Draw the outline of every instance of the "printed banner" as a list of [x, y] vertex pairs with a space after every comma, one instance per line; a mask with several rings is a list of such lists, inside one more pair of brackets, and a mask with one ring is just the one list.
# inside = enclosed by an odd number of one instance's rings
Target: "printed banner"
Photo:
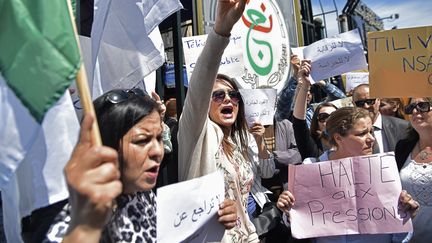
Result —
[[289, 166], [289, 190], [294, 194], [296, 201], [290, 213], [292, 235], [297, 238], [304, 238], [337, 235], [363, 234], [395, 233], [412, 231], [412, 225], [409, 214], [398, 210], [399, 198], [402, 188], [393, 152], [374, 155], [355, 157], [317, 163]]
[[401, 29], [368, 33], [368, 51], [370, 67], [370, 93], [371, 97], [384, 98], [412, 97], [425, 97], [432, 96], [432, 26], [415, 28]]
[[303, 51], [305, 59], [309, 59], [312, 61], [311, 76], [317, 81], [334, 76], [355, 70], [368, 68], [361, 39], [357, 29], [356, 29], [328, 38], [315, 42], [306, 47]]

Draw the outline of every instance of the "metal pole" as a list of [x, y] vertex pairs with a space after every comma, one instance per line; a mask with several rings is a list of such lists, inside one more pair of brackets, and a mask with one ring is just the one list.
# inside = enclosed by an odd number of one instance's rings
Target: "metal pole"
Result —
[[183, 70], [183, 51], [182, 44], [181, 17], [180, 10], [176, 12], [176, 18], [173, 22], [172, 31], [173, 29], [173, 50], [174, 54], [175, 74], [176, 96], [177, 112], [177, 116], [179, 119], [183, 108], [185, 93], [184, 89]]
[[198, 35], [198, 25], [197, 8], [197, 2], [196, 0], [192, 0], [192, 15], [193, 13], [192, 19], [192, 23], [193, 29], [192, 29], [194, 37], [196, 35]]
[[[328, 36], [327, 30], [326, 19], [325, 14], [323, 14], [323, 18], [325, 33], [325, 38], [329, 37]], [[321, 0], [319, 0], [320, 8], [321, 8], [321, 12], [324, 13], [324, 11]]]
[[[336, 17], [339, 18], [339, 16], [337, 6], [335, 2], [335, 0], [333, 0], [333, 2], [335, 9], [336, 13]], [[338, 33], [342, 33], [340, 31], [340, 26], [338, 23], [337, 27], [338, 25]]]

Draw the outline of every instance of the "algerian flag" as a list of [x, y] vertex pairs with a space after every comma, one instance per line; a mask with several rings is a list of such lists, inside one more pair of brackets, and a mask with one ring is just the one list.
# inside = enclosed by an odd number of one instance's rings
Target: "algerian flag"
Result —
[[80, 64], [80, 57], [66, 0], [0, 0], [0, 44], [1, 48], [0, 55], [0, 71], [9, 86], [38, 122], [42, 122], [45, 113], [61, 96], [75, 78]]
[[75, 78], [80, 64], [80, 57], [66, 0], [0, 0], [0, 164], [0, 188], [2, 192], [5, 234], [8, 242], [21, 242], [21, 218], [28, 215], [34, 210], [62, 200], [69, 196], [62, 171], [71, 154], [73, 147], [76, 143], [79, 130], [79, 126], [67, 89]]

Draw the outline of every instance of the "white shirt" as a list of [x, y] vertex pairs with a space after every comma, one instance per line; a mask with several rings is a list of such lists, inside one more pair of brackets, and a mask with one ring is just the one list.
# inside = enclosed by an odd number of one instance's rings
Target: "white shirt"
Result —
[[421, 205], [416, 217], [412, 220], [414, 229], [414, 232], [412, 242], [425, 242], [430, 241], [432, 234], [431, 228], [432, 224], [431, 217], [432, 219], [432, 164], [428, 163], [423, 164], [421, 163], [417, 163], [411, 159], [411, 152], [405, 162], [403, 167], [400, 172], [402, 187], [404, 189]]
[[379, 112], [376, 120], [373, 125], [374, 129], [374, 136], [378, 145], [379, 145], [380, 152], [384, 152], [387, 151], [388, 146], [386, 136], [385, 138], [385, 134], [382, 129], [383, 127], [382, 121], [382, 117], [380, 113]]

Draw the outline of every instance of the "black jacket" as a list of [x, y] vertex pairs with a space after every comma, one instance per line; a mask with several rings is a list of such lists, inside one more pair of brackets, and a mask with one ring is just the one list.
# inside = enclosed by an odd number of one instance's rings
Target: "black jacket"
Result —
[[417, 143], [418, 142], [418, 138], [407, 138], [399, 141], [396, 146], [395, 153], [395, 157], [398, 168], [399, 172], [400, 171], [406, 160], [413, 149]]

